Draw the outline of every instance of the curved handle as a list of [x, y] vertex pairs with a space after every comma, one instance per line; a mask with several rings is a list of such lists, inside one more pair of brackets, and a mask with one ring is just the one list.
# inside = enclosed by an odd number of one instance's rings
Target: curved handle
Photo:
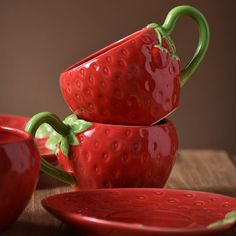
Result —
[[199, 39], [197, 48], [193, 57], [191, 60], [185, 67], [181, 72], [180, 79], [181, 87], [185, 84], [199, 65], [203, 58], [207, 50], [209, 43], [210, 36], [208, 23], [202, 13], [195, 8], [190, 6], [180, 6], [173, 8], [168, 14], [162, 26], [162, 28], [168, 36], [172, 32], [175, 26], [176, 21], [181, 17], [184, 16], [188, 16], [190, 17], [197, 23], [199, 32]]
[[[27, 132], [33, 136], [34, 137], [39, 126], [44, 123], [48, 123], [53, 129], [64, 137], [67, 137], [70, 133], [70, 127], [64, 124], [55, 114], [48, 112], [42, 112], [35, 115], [30, 119], [26, 125], [25, 130]], [[42, 158], [41, 159], [41, 170], [47, 174], [59, 180], [68, 184], [75, 184], [75, 181], [73, 177], [66, 172], [55, 167]]]

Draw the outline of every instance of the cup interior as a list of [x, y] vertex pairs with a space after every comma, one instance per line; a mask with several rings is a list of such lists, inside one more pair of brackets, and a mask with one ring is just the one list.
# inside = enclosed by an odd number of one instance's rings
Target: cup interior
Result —
[[24, 141], [31, 139], [31, 137], [27, 132], [17, 129], [6, 127], [0, 127], [0, 145], [2, 145], [12, 143], [16, 143]]

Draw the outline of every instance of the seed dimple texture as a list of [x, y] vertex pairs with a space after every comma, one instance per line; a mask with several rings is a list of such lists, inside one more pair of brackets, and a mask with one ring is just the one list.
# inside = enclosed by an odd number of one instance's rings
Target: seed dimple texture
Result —
[[105, 129], [105, 135], [108, 136], [109, 136], [110, 132], [111, 132], [110, 129]]
[[91, 154], [88, 152], [86, 152], [85, 155], [85, 159], [86, 161], [90, 161], [91, 157]]
[[107, 56], [106, 59], [107, 62], [110, 63], [111, 63], [111, 56]]
[[81, 99], [80, 98], [80, 96], [77, 92], [76, 95], [75, 95], [77, 100]]
[[133, 38], [133, 40], [131, 40], [131, 44], [136, 44], [136, 42]]
[[152, 40], [151, 39], [148, 35], [143, 35], [141, 38], [144, 43], [151, 43]]
[[89, 89], [85, 89], [85, 93], [88, 95], [91, 95], [91, 90]]
[[119, 64], [121, 67], [125, 67], [126, 66], [126, 62], [123, 60], [119, 60]]
[[95, 172], [98, 173], [99, 173], [99, 169], [97, 165], [95, 165], [94, 168]]
[[198, 202], [194, 202], [194, 205], [197, 206], [202, 206], [203, 204], [203, 202], [199, 202], [198, 200]]
[[67, 92], [70, 93], [71, 93], [71, 88], [69, 87], [67, 87]]
[[98, 69], [98, 65], [96, 63], [92, 63], [92, 66], [95, 71], [99, 70]]
[[94, 106], [92, 103], [88, 103], [88, 106], [91, 112], [92, 109], [93, 111], [95, 107]]
[[125, 49], [121, 49], [121, 53], [125, 56], [127, 55], [127, 50]]
[[115, 152], [116, 151], [119, 149], [119, 145], [118, 141], [114, 141], [112, 144], [112, 148]]
[[173, 203], [177, 203], [177, 200], [174, 198], [170, 198], [166, 200], [168, 201], [166, 202]]
[[84, 77], [85, 72], [83, 67], [81, 70], [80, 68], [80, 73], [81, 77]]
[[145, 82], [145, 87], [146, 91], [148, 91], [149, 93], [150, 89], [150, 83], [147, 79]]
[[120, 81], [121, 80], [121, 76], [119, 74], [115, 75], [115, 77], [116, 81]]
[[81, 84], [79, 80], [77, 80], [76, 83], [77, 88], [80, 89], [81, 88]]
[[94, 143], [95, 148], [98, 148], [99, 144], [98, 140], [97, 142], [96, 140]]
[[128, 138], [131, 134], [131, 130], [128, 129], [125, 131], [125, 134]]
[[108, 159], [108, 155], [109, 154], [105, 153], [102, 155], [102, 159], [105, 161], [109, 160]]
[[[164, 80], [157, 84], [151, 80], [147, 81], [154, 75], [146, 73], [145, 65], [151, 60], [150, 55], [151, 48], [156, 42], [156, 34], [150, 30], [150, 33], [145, 32], [128, 40], [120, 47], [116, 47], [114, 53], [112, 50], [102, 54], [101, 55], [71, 69], [67, 72], [63, 74], [61, 82], [62, 87], [66, 87], [65, 94], [66, 100], [73, 112], [83, 119], [105, 123], [123, 123], [132, 124], [133, 120], [135, 125], [146, 124], [154, 122], [155, 116], [162, 116], [166, 115], [166, 111], [169, 110], [178, 103], [178, 93], [176, 97], [177, 101], [174, 98], [174, 94], [171, 94], [175, 89], [177, 82], [172, 86], [172, 80], [167, 82], [170, 84], [168, 92]], [[164, 72], [171, 80], [179, 71], [179, 63], [175, 60], [171, 59]], [[108, 105], [113, 108], [106, 112], [105, 116], [99, 111]], [[163, 107], [157, 112], [152, 112], [157, 102]], [[174, 65], [177, 71], [172, 76], [168, 70]], [[126, 104], [127, 96], [128, 98], [131, 90], [134, 98]], [[146, 96], [143, 100], [138, 97], [138, 93], [142, 93]], [[164, 103], [167, 96], [171, 97], [171, 103]], [[112, 105], [118, 101], [119, 105], [119, 111]], [[158, 90], [163, 90], [164, 93], [163, 98], [158, 94]], [[148, 45], [144, 43], [152, 39], [152, 45]], [[67, 91], [67, 82], [70, 82], [71, 94], [69, 88]], [[97, 93], [102, 93], [104, 97], [97, 97]], [[81, 84], [77, 88], [76, 81], [79, 80]], [[91, 105], [88, 105], [88, 102], [95, 104], [93, 110]], [[141, 118], [143, 113], [147, 113], [146, 118]], [[91, 92], [86, 92], [85, 88], [90, 88]], [[80, 99], [76, 99], [76, 94], [80, 94]], [[148, 95], [153, 91], [154, 98]], [[77, 113], [78, 108], [84, 108], [83, 113], [80, 109]], [[114, 114], [121, 114], [114, 118]], [[124, 112], [131, 109], [135, 111]], [[147, 49], [149, 46], [149, 51], [142, 51]], [[146, 57], [141, 53], [147, 53]], [[151, 104], [147, 100], [151, 98]], [[145, 36], [143, 38], [139, 37], [141, 35]], [[105, 83], [100, 83], [103, 79]], [[80, 76], [84, 73], [84, 77]], [[125, 63], [124, 67], [121, 66]], [[153, 88], [153, 82], [155, 87]]]
[[222, 207], [229, 207], [231, 205], [227, 202], [226, 202], [222, 204]]
[[129, 157], [128, 158], [128, 153], [124, 153], [122, 156], [122, 162], [125, 163], [128, 161]]
[[140, 195], [136, 196], [136, 199], [139, 200], [145, 200], [146, 198], [146, 197], [142, 195]]
[[108, 68], [107, 67], [103, 67], [103, 71], [105, 75], [106, 74], [107, 76], [108, 72]]

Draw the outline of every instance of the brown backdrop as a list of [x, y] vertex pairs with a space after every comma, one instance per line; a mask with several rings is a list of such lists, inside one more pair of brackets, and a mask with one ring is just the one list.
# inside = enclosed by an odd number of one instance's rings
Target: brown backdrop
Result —
[[[0, 112], [30, 116], [41, 111], [51, 111], [63, 117], [70, 113], [61, 96], [58, 81], [59, 73], [68, 66], [80, 59], [112, 42], [137, 30], [152, 22], [162, 23], [168, 11], [176, 5], [185, 4], [193, 5], [203, 12], [208, 19], [211, 31], [211, 38], [210, 47], [204, 61], [192, 78], [182, 90], [181, 106], [171, 117], [177, 127], [180, 140], [180, 148], [210, 148], [225, 149], [231, 153], [236, 152], [236, 117], [235, 104], [236, 100], [235, 55], [236, 29], [235, 25], [236, 9], [236, 1], [210, 1], [190, 0], [186, 1], [154, 0], [142, 0], [138, 1], [124, 0], [115, 1], [109, 0], [104, 1], [54, 0], [49, 1], [15, 0], [0, 0]], [[173, 35], [177, 47], [177, 51], [182, 60], [182, 66], [193, 55], [197, 42], [197, 28], [190, 19], [186, 18], [179, 22]]]

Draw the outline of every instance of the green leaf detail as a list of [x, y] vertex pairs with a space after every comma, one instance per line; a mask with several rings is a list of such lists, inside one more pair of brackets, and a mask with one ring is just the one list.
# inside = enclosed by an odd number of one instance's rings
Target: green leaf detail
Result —
[[56, 132], [54, 131], [53, 131], [50, 136], [45, 145], [48, 149], [53, 150], [56, 154], [58, 150], [58, 144], [60, 143], [62, 136]]
[[153, 28], [155, 31], [156, 32], [159, 43], [158, 45], [154, 45], [161, 49], [165, 48], [163, 46], [163, 44], [162, 39], [164, 38], [169, 46], [170, 50], [171, 58], [172, 59], [176, 60], [175, 59], [179, 60], [179, 58], [176, 54], [176, 50], [175, 46], [168, 33], [166, 33], [164, 29], [162, 27], [155, 23], [150, 23], [152, 24], [147, 25], [147, 28]]
[[216, 221], [217, 222], [214, 222], [207, 226], [209, 228], [215, 228], [223, 225], [232, 223], [236, 223], [236, 210], [232, 210], [234, 211], [229, 212], [226, 214], [224, 219]]
[[72, 129], [74, 133], [79, 133], [83, 132], [91, 127], [91, 123], [83, 120], [76, 120], [71, 126]]
[[79, 143], [78, 139], [77, 139], [76, 135], [73, 134], [75, 133], [71, 133], [68, 137], [68, 141], [70, 145], [78, 145]]
[[69, 126], [71, 130], [69, 135], [65, 137], [62, 136], [55, 131], [51, 131], [51, 132], [48, 139], [46, 143], [46, 147], [54, 151], [54, 153], [58, 153], [59, 149], [61, 150], [65, 157], [69, 157], [69, 149], [70, 145], [79, 145], [79, 142], [76, 136], [76, 134], [83, 132], [90, 128], [93, 124], [84, 120], [81, 120], [76, 117], [76, 115], [72, 114], [64, 119], [63, 123]]
[[60, 144], [60, 148], [64, 156], [67, 157], [69, 156], [69, 145], [68, 138], [66, 137], [62, 137], [61, 140]]
[[232, 219], [236, 220], [236, 210], [232, 210], [234, 211], [229, 212], [224, 216], [227, 218], [234, 218]]
[[77, 116], [74, 114], [73, 114], [69, 116], [64, 119], [63, 123], [68, 125], [71, 126], [74, 122], [78, 120]]
[[42, 138], [49, 137], [53, 131], [53, 129], [49, 124], [45, 123], [41, 125], [40, 125], [38, 129], [37, 130], [35, 137], [38, 138]]

